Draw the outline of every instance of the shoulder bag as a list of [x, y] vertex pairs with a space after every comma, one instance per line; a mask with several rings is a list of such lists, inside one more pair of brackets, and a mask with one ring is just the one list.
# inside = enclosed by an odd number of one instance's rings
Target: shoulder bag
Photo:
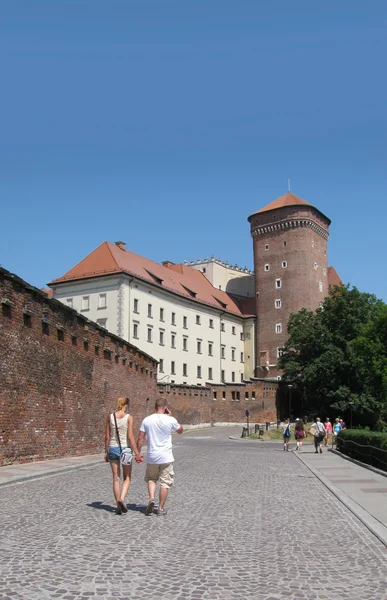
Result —
[[132, 450], [129, 446], [123, 450], [121, 444], [118, 429], [116, 417], [114, 411], [113, 414], [115, 425], [116, 433], [120, 449], [120, 462], [123, 466], [127, 466], [131, 465], [133, 456]]

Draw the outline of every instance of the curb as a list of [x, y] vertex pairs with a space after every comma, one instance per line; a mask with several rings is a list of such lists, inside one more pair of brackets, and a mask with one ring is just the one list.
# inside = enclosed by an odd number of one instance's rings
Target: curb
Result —
[[[52, 469], [46, 470], [45, 472], [28, 474], [24, 475], [16, 476], [12, 479], [8, 481], [0, 481], [0, 487], [21, 483], [38, 479], [62, 473], [70, 472], [70, 471], [83, 469], [97, 465], [102, 464], [102, 460], [103, 459], [99, 458], [92, 461], [85, 463], [73, 465], [69, 465], [65, 467], [59, 467]], [[30, 463], [37, 465], [36, 461], [35, 463]]]
[[372, 471], [376, 473], [385, 477], [387, 477], [387, 472], [367, 464], [363, 463], [362, 462], [345, 455], [338, 451], [333, 449], [329, 449], [328, 451], [339, 456], [344, 459], [349, 461], [357, 465]]
[[306, 467], [315, 475], [328, 490], [362, 522], [373, 535], [387, 548], [387, 528], [375, 518], [371, 515], [356, 502], [335, 486], [322, 474], [316, 469], [307, 463], [302, 459], [302, 455], [293, 452], [302, 463]]

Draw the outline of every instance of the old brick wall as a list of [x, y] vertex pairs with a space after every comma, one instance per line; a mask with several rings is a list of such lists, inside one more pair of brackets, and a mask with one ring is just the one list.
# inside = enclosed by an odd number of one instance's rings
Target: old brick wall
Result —
[[250, 422], [263, 423], [267, 421], [275, 422], [277, 418], [276, 396], [278, 387], [278, 383], [255, 380], [250, 383], [234, 385], [208, 385], [204, 387], [177, 385], [159, 385], [159, 393], [167, 398], [174, 415], [182, 424], [195, 425], [202, 423], [242, 423], [245, 419], [245, 412], [248, 408], [250, 415]]
[[107, 414], [114, 408], [118, 395], [131, 397], [130, 411], [138, 428], [141, 419], [149, 412], [158, 393], [156, 382], [156, 361], [114, 335], [110, 334], [74, 311], [24, 282], [4, 269], [0, 270], [0, 464], [98, 452], [103, 448], [104, 424]]

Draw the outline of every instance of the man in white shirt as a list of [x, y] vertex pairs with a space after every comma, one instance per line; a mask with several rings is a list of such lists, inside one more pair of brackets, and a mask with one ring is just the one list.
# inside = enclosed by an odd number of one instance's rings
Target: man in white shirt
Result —
[[[158, 516], [164, 516], [168, 512], [163, 508], [167, 499], [169, 489], [172, 487], [174, 474], [173, 467], [174, 458], [172, 450], [172, 442], [171, 433], [174, 431], [179, 434], [183, 433], [183, 428], [172, 415], [167, 406], [167, 401], [162, 398], [158, 398], [155, 404], [155, 413], [145, 418], [141, 424], [137, 442], [139, 453], [146, 435], [148, 448], [147, 453], [147, 467], [145, 477], [145, 481], [148, 485], [149, 501], [146, 510], [146, 514], [149, 515], [153, 513], [155, 503], [154, 499], [158, 480], [160, 482]], [[137, 462], [143, 461], [141, 457]]]

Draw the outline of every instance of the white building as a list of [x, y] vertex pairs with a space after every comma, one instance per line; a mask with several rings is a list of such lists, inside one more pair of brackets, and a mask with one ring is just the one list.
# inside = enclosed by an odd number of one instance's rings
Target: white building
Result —
[[202, 272], [205, 276], [215, 288], [222, 290], [230, 294], [245, 297], [253, 297], [255, 294], [255, 284], [254, 271], [249, 271], [247, 267], [241, 268], [237, 265], [231, 265], [213, 257], [202, 260], [200, 258], [196, 261], [184, 262], [189, 266]]
[[[254, 352], [255, 323], [254, 308], [254, 294], [250, 283], [251, 273], [243, 270], [238, 271], [232, 267], [227, 269], [216, 261], [212, 261], [209, 271], [204, 273], [200, 262], [192, 266], [167, 262], [161, 265], [127, 250], [123, 242], [104, 242], [66, 274], [50, 283], [54, 297], [156, 358], [159, 362], [158, 378], [167, 382], [202, 385], [206, 383], [239, 383], [253, 377], [255, 361]], [[223, 286], [230, 289], [230, 282], [235, 294], [245, 298], [238, 298], [225, 292]], [[218, 284], [213, 286], [210, 279]]]

